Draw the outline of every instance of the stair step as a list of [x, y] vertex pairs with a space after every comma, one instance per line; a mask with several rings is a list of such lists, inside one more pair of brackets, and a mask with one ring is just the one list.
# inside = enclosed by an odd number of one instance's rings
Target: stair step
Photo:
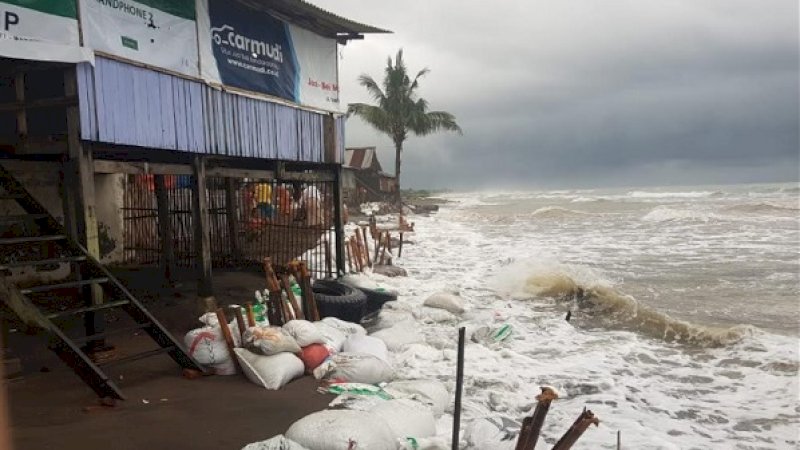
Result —
[[64, 256], [66, 257], [47, 259], [41, 260], [19, 261], [10, 262], [0, 265], [0, 270], [18, 267], [34, 266], [38, 266], [74, 262], [81, 262], [86, 260], [86, 256]]
[[0, 216], [0, 223], [10, 223], [32, 221], [42, 219], [47, 217], [47, 214], [23, 214], [21, 215], [12, 215]]
[[136, 331], [151, 326], [152, 322], [142, 324], [138, 324], [134, 326], [125, 327], [112, 329], [113, 330], [107, 330], [104, 332], [86, 336], [84, 337], [73, 338], [72, 340], [77, 343], [85, 343], [90, 341], [105, 338], [114, 335], [122, 334], [127, 332]]
[[108, 278], [104, 277], [97, 278], [75, 281], [54, 284], [44, 285], [21, 289], [20, 291], [24, 296], [32, 293], [45, 292], [63, 288], [79, 287], [97, 283], [104, 283], [108, 282]]
[[110, 309], [115, 308], [126, 305], [130, 303], [128, 300], [118, 300], [120, 301], [108, 302], [99, 305], [95, 305], [79, 308], [62, 311], [54, 313], [47, 314], [47, 318], [50, 319], [62, 317], [70, 315], [82, 314], [88, 312], [95, 312], [106, 309]]
[[107, 367], [120, 364], [134, 361], [158, 355], [163, 354], [176, 349], [176, 346], [167, 346], [169, 347], [160, 348], [145, 352], [131, 355], [103, 362], [97, 363], [98, 366], [103, 367]]
[[28, 236], [24, 237], [4, 238], [0, 238], [0, 245], [8, 245], [24, 243], [32, 242], [36, 242], [57, 241], [66, 239], [66, 236], [62, 235], [47, 235], [43, 236]]

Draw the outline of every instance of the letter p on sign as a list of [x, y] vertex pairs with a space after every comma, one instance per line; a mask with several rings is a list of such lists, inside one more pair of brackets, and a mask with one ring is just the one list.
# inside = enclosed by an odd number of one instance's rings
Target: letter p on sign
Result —
[[5, 31], [9, 31], [10, 27], [19, 23], [19, 16], [15, 13], [8, 11], [6, 11], [4, 15], [3, 24], [3, 28]]

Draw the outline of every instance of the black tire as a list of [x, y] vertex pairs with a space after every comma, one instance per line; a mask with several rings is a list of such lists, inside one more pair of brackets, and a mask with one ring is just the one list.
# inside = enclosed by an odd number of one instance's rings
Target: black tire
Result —
[[321, 318], [330, 317], [335, 317], [347, 321], [355, 323], [359, 323], [365, 314], [367, 301], [366, 295], [360, 290], [336, 281], [330, 280], [318, 280], [313, 284], [312, 288], [319, 312]]
[[363, 292], [366, 296], [367, 301], [366, 304], [366, 315], [380, 311], [385, 303], [397, 300], [397, 294], [392, 292], [380, 291], [367, 288], [356, 288]]

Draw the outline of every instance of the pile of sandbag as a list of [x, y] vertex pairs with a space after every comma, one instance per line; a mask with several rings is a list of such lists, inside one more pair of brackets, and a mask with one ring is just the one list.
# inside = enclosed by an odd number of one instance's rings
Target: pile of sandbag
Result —
[[[201, 316], [199, 320], [205, 326], [189, 331], [184, 338], [184, 343], [190, 356], [206, 367], [213, 373], [219, 375], [232, 375], [236, 373], [235, 363], [229, 351], [215, 313], [208, 313]], [[237, 324], [234, 320], [229, 326], [238, 345], [240, 335]]]
[[384, 342], [377, 338], [358, 333], [354, 333], [344, 341], [341, 352], [334, 355], [313, 371], [315, 378], [333, 381], [359, 383], [376, 384], [388, 381], [394, 376], [394, 371], [389, 361], [388, 351]]

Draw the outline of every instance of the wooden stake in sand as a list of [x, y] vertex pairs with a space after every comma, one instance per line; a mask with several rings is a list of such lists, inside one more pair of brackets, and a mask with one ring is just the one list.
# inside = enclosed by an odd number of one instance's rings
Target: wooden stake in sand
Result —
[[589, 410], [585, 409], [569, 429], [554, 446], [552, 450], [567, 450], [572, 447], [591, 424], [599, 425], [599, 419]]
[[366, 226], [362, 227], [362, 232], [364, 243], [365, 256], [369, 267], [371, 268], [373, 264], [372, 261], [370, 257], [370, 250], [368, 242], [368, 235], [366, 230], [367, 230]]
[[255, 316], [254, 313], [253, 306], [251, 302], [247, 302], [245, 305], [247, 321], [249, 327], [253, 327], [256, 326]]
[[308, 308], [307, 318], [313, 321], [319, 321], [321, 318], [313, 291], [310, 272], [307, 265], [304, 261], [301, 261], [298, 266], [299, 272], [299, 282], [304, 301]]
[[243, 340], [244, 333], [246, 329], [244, 318], [240, 306], [235, 306], [237, 307], [233, 308], [233, 313], [237, 323], [238, 331], [239, 329], [240, 338]]
[[281, 283], [294, 312], [294, 318], [299, 319], [305, 319], [304, 312], [300, 307], [292, 290], [288, 277], [285, 273], [280, 276]]
[[284, 303], [282, 299], [281, 290], [271, 263], [271, 259], [268, 257], [263, 259], [263, 263], [266, 277], [266, 282], [269, 293], [269, 298], [267, 303], [268, 309], [268, 320], [271, 326], [281, 326], [285, 323], [284, 307]]
[[216, 313], [218, 319], [218, 323], [229, 351], [230, 356], [238, 368], [238, 359], [236, 358], [234, 349], [235, 347], [235, 343], [230, 329], [228, 325], [224, 310], [221, 308], [217, 308]]

